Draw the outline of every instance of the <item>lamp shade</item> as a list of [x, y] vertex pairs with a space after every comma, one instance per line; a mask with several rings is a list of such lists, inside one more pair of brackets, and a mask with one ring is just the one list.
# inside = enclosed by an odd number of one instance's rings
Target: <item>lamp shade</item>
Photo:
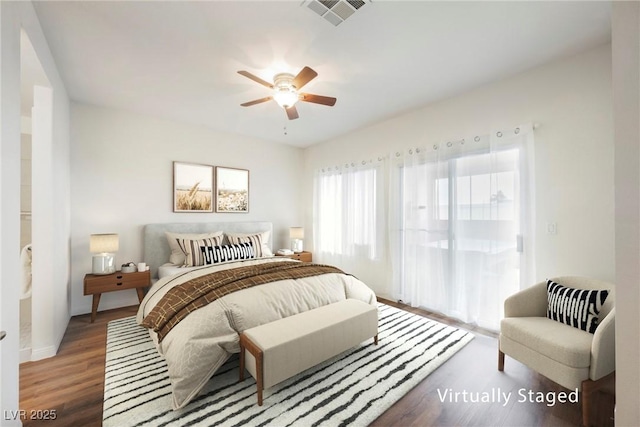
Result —
[[304, 228], [302, 227], [291, 227], [290, 230], [290, 238], [293, 239], [304, 239]]
[[119, 248], [119, 243], [118, 234], [92, 234], [90, 237], [90, 247], [89, 249], [91, 253], [108, 253], [117, 252]]
[[294, 90], [290, 89], [275, 89], [273, 97], [276, 102], [283, 108], [289, 108], [293, 106], [299, 99], [298, 94]]

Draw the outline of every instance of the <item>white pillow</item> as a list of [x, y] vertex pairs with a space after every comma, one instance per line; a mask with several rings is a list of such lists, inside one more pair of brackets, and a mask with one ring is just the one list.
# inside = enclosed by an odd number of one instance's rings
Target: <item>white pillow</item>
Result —
[[230, 243], [235, 244], [246, 243], [251, 242], [255, 250], [256, 258], [274, 256], [269, 246], [269, 241], [271, 230], [259, 233], [225, 233]]
[[199, 234], [188, 234], [165, 232], [171, 252], [169, 263], [177, 265], [184, 265], [185, 261], [185, 254], [178, 244], [178, 240], [186, 240], [219, 239], [217, 245], [221, 244], [223, 237], [223, 232], [221, 231]]

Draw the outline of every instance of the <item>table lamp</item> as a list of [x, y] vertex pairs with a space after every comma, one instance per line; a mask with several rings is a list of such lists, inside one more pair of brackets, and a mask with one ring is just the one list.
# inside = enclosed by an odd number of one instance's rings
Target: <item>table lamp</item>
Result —
[[299, 253], [303, 251], [303, 247], [304, 229], [303, 227], [291, 227], [290, 230], [291, 248], [295, 253]]
[[92, 261], [92, 274], [97, 275], [113, 274], [116, 270], [114, 252], [118, 252], [119, 245], [118, 234], [110, 234], [92, 234], [90, 237], [90, 252], [94, 253]]

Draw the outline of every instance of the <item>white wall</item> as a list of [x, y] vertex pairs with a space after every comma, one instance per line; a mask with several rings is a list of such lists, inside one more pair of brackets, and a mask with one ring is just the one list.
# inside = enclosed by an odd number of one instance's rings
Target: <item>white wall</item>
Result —
[[[306, 228], [312, 229], [312, 174], [317, 168], [373, 158], [406, 148], [422, 146], [471, 135], [488, 133], [492, 130], [510, 128], [529, 122], [541, 124], [535, 132], [536, 151], [536, 274], [539, 279], [566, 274], [590, 276], [611, 281], [615, 277], [613, 150], [611, 83], [611, 47], [607, 45], [580, 55], [545, 65], [521, 74], [427, 106], [375, 125], [305, 149], [307, 209], [305, 213]], [[354, 272], [356, 276], [366, 279], [379, 294], [388, 294], [390, 281], [384, 266], [377, 265], [367, 270]], [[546, 235], [546, 222], [557, 222], [557, 235]]]
[[640, 407], [638, 403], [640, 396], [640, 318], [638, 309], [640, 305], [640, 36], [640, 2], [615, 2], [613, 6], [612, 23], [613, 89], [615, 128], [616, 242], [616, 278], [617, 288], [616, 311], [616, 426], [640, 426]]
[[19, 257], [20, 201], [20, 34], [21, 27], [27, 33], [47, 77], [53, 89], [53, 122], [51, 130], [50, 149], [53, 154], [46, 159], [46, 170], [50, 173], [45, 182], [33, 181], [34, 186], [39, 186], [38, 191], [56, 195], [55, 212], [50, 205], [38, 212], [34, 211], [43, 222], [56, 227], [40, 227], [43, 238], [52, 243], [48, 247], [39, 247], [38, 251], [47, 262], [41, 265], [40, 274], [46, 277], [47, 285], [41, 300], [46, 303], [38, 307], [40, 316], [45, 324], [46, 336], [33, 345], [51, 349], [55, 353], [66, 329], [69, 318], [69, 179], [69, 138], [68, 99], [64, 85], [59, 76], [31, 2], [0, 2], [0, 51], [2, 56], [0, 74], [0, 121], [2, 125], [0, 133], [0, 248], [0, 319], [2, 328], [7, 330], [8, 334], [0, 347], [1, 375], [0, 401], [3, 412], [18, 409], [18, 318], [20, 271]]
[[[83, 276], [91, 271], [91, 255], [89, 251], [89, 235], [93, 233], [114, 232], [119, 234], [120, 248], [116, 255], [117, 266], [129, 261], [142, 261], [142, 232], [144, 224], [170, 222], [239, 221], [272, 221], [274, 228], [274, 248], [289, 247], [288, 228], [302, 222], [299, 179], [302, 169], [302, 149], [215, 131], [202, 127], [174, 122], [118, 110], [73, 103], [72, 110], [72, 301], [72, 314], [88, 313], [91, 309], [91, 296], [83, 296]], [[173, 180], [173, 161], [189, 162], [248, 169], [250, 173], [250, 202], [248, 214], [217, 213], [174, 213], [172, 192]], [[103, 294], [99, 310], [137, 304], [136, 293], [132, 290]]]

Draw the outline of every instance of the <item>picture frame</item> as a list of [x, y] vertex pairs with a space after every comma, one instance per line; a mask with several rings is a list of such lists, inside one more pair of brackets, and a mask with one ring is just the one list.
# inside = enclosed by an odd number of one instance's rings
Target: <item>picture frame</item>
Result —
[[173, 191], [174, 199], [173, 208], [174, 212], [213, 212], [213, 166], [210, 165], [173, 161]]
[[223, 213], [249, 213], [249, 170], [243, 169], [215, 166], [215, 172], [216, 194], [216, 212]]

